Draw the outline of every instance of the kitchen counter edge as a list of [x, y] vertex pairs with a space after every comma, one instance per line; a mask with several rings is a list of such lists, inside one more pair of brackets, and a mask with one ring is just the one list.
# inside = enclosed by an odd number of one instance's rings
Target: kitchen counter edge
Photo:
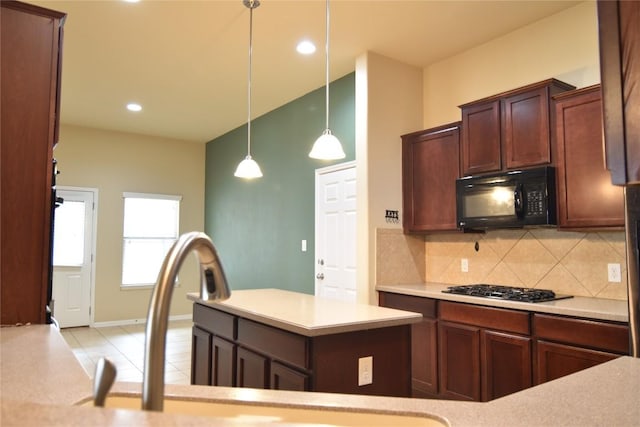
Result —
[[417, 284], [383, 285], [376, 285], [375, 290], [379, 292], [386, 292], [464, 303], [525, 311], [537, 313], [553, 314], [583, 318], [591, 320], [602, 320], [628, 323], [628, 301], [598, 298], [582, 297], [578, 296], [566, 299], [546, 302], [532, 303], [485, 298], [462, 295], [442, 293], [451, 284], [435, 283], [419, 283]]

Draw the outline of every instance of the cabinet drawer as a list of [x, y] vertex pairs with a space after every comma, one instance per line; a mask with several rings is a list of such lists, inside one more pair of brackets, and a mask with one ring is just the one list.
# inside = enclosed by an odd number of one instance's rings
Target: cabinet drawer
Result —
[[261, 353], [304, 369], [309, 369], [308, 340], [303, 336], [277, 329], [263, 324], [240, 318], [238, 321], [238, 335], [237, 342], [246, 347], [251, 348]]
[[214, 334], [234, 341], [236, 337], [236, 318], [232, 315], [195, 303], [193, 310], [193, 321], [201, 328], [205, 329]]
[[440, 319], [460, 323], [472, 325], [485, 328], [522, 334], [526, 335], [530, 334], [530, 322], [528, 313], [512, 310], [449, 302], [447, 301], [440, 301], [439, 307]]
[[629, 354], [629, 327], [623, 324], [609, 323], [580, 319], [569, 318], [557, 316], [534, 314], [533, 321], [533, 330], [536, 338], [544, 339], [614, 352], [621, 354]]
[[385, 292], [379, 292], [379, 305], [384, 307], [420, 313], [426, 318], [431, 318], [435, 319], [437, 315], [437, 301], [433, 299]]

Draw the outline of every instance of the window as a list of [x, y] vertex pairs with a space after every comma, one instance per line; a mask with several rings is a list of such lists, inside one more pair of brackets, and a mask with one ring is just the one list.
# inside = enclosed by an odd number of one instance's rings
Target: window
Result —
[[122, 286], [142, 286], [155, 284], [162, 263], [169, 249], [177, 239], [179, 231], [179, 211], [181, 196], [133, 193], [124, 193], [123, 263]]

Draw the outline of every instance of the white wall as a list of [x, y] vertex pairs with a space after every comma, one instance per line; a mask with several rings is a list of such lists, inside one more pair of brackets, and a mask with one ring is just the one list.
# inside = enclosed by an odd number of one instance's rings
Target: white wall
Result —
[[376, 228], [389, 226], [384, 217], [386, 209], [402, 211], [402, 192], [401, 135], [420, 128], [422, 119], [422, 70], [373, 53], [369, 52], [359, 56], [356, 65], [356, 150], [358, 197], [357, 213], [358, 217], [358, 270], [357, 277], [359, 302], [377, 304], [376, 295], [372, 288], [375, 283], [375, 234]]
[[424, 69], [424, 109], [423, 128], [427, 128], [459, 120], [461, 116], [458, 105], [553, 77], [579, 87], [600, 83], [598, 32], [596, 2], [588, 1], [522, 28], [455, 56], [431, 65]]
[[[146, 318], [151, 293], [151, 289], [122, 289], [120, 285], [122, 272], [123, 192], [155, 193], [181, 195], [180, 233], [204, 230], [204, 170], [205, 144], [194, 143], [163, 138], [79, 127], [63, 124], [60, 133], [60, 141], [54, 153], [61, 171], [57, 183], [62, 186], [92, 187], [98, 189], [98, 197], [95, 300], [94, 314], [96, 322], [115, 322]], [[180, 287], [174, 289], [171, 306], [171, 316], [191, 314], [192, 303], [186, 299], [186, 292], [196, 292], [199, 288], [199, 272], [195, 258], [192, 254], [180, 272]]]

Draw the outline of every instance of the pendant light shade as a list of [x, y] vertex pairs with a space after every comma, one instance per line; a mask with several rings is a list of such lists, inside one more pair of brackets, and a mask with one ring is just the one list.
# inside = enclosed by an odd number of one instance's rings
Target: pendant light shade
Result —
[[329, 128], [329, 58], [330, 54], [329, 43], [329, 33], [330, 15], [329, 0], [326, 0], [326, 37], [325, 50], [326, 58], [325, 62], [326, 74], [325, 97], [326, 103], [326, 128], [322, 135], [316, 140], [309, 155], [312, 158], [326, 160], [333, 160], [345, 158], [345, 154], [341, 144], [337, 137], [334, 136]]
[[236, 169], [234, 176], [241, 178], [249, 179], [258, 178], [263, 176], [262, 172], [256, 161], [252, 159], [251, 154], [251, 81], [252, 59], [252, 25], [253, 9], [257, 8], [261, 3], [257, 0], [243, 0], [243, 4], [250, 10], [249, 31], [249, 50], [248, 73], [248, 104], [247, 133], [247, 155], [244, 160], [242, 160]]

